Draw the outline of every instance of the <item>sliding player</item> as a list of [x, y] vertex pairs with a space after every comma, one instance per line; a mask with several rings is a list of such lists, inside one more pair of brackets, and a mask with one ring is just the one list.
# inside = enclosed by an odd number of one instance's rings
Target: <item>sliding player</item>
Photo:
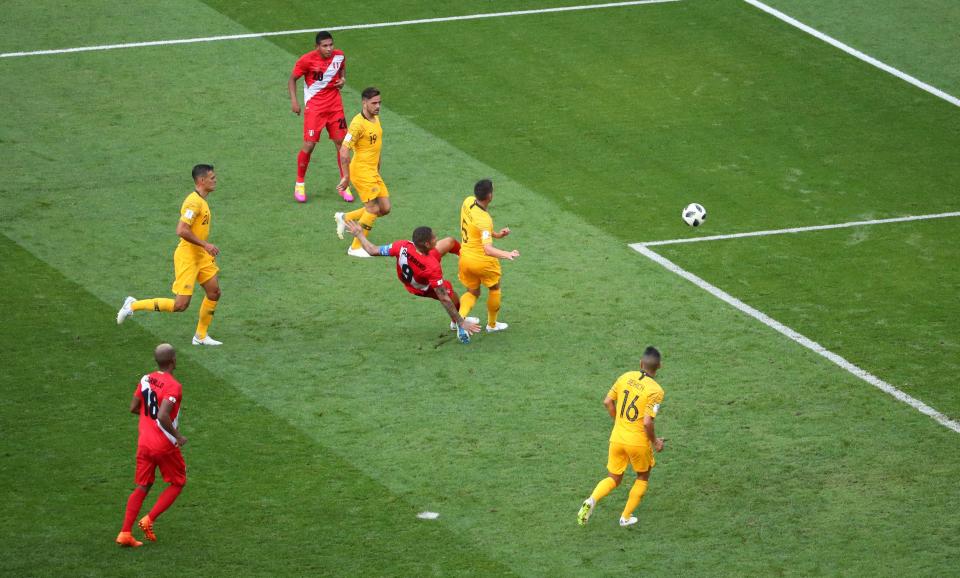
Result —
[[661, 365], [660, 351], [651, 346], [646, 348], [641, 359], [641, 370], [624, 373], [615, 383], [606, 395], [603, 403], [614, 422], [609, 444], [607, 470], [609, 475], [598, 483], [593, 492], [583, 503], [578, 513], [578, 523], [582, 526], [586, 524], [596, 504], [621, 483], [628, 460], [637, 476], [619, 520], [620, 527], [636, 525], [638, 519], [633, 514], [647, 489], [650, 472], [655, 465], [654, 450], [659, 453], [663, 449], [664, 439], [656, 437], [654, 423], [665, 393], [654, 378]]
[[475, 184], [473, 195], [466, 198], [461, 207], [461, 221], [462, 249], [459, 262], [459, 278], [468, 291], [462, 298], [459, 310], [461, 316], [466, 316], [479, 299], [481, 285], [488, 287], [488, 318], [486, 329], [487, 333], [506, 330], [509, 324], [497, 321], [501, 300], [500, 282], [502, 273], [499, 259], [512, 260], [519, 256], [519, 250], [506, 251], [493, 247], [493, 239], [499, 239], [507, 236], [511, 232], [508, 227], [495, 232], [488, 208], [493, 198], [493, 183], [488, 179], [482, 179]]
[[[329, 32], [321, 31], [316, 34], [316, 48], [298, 59], [288, 80], [288, 88], [292, 111], [298, 115], [302, 112], [296, 96], [296, 81], [304, 76], [304, 118], [303, 145], [298, 155], [298, 167], [294, 193], [295, 200], [302, 203], [307, 201], [304, 180], [313, 150], [319, 140], [321, 131], [326, 128], [328, 136], [334, 145], [342, 179], [343, 175], [339, 152], [347, 128], [340, 91], [345, 83], [345, 57], [343, 52], [335, 48], [332, 36]], [[353, 202], [353, 197], [348, 188], [337, 191], [346, 202]]]
[[367, 239], [361, 226], [353, 221], [346, 221], [345, 226], [361, 244], [363, 250], [370, 256], [394, 257], [396, 260], [397, 276], [408, 292], [414, 295], [438, 300], [443, 305], [451, 319], [451, 329], [457, 331], [459, 340], [463, 343], [469, 343], [471, 333], [480, 332], [479, 320], [475, 318], [462, 318], [458, 312], [459, 299], [450, 282], [444, 279], [440, 259], [449, 252], [459, 255], [460, 245], [454, 238], [448, 237], [438, 241], [430, 227], [419, 227], [413, 231], [412, 241], [400, 240], [388, 245], [376, 246]]
[[214, 259], [220, 252], [218, 247], [207, 241], [210, 229], [211, 213], [207, 200], [208, 195], [216, 189], [217, 177], [212, 165], [198, 164], [192, 170], [195, 187], [182, 204], [176, 234], [181, 239], [174, 254], [175, 278], [172, 289], [177, 299], [157, 298], [138, 300], [128, 295], [117, 315], [117, 323], [121, 324], [136, 311], [183, 312], [189, 307], [196, 282], [202, 286], [206, 294], [200, 308], [199, 318], [192, 344], [197, 345], [219, 346], [223, 344], [209, 336], [208, 331], [221, 294], [218, 278], [219, 269]]
[[[381, 102], [380, 90], [370, 87], [362, 91], [361, 112], [353, 118], [340, 150], [340, 163], [343, 170], [343, 176], [337, 190], [343, 192], [352, 184], [365, 206], [348, 213], [339, 212], [334, 215], [337, 235], [342, 239], [346, 221], [358, 221], [364, 231], [364, 235], [368, 234], [377, 219], [388, 214], [391, 208], [388, 190], [380, 174], [382, 140], [383, 134], [379, 118]], [[354, 239], [347, 253], [355, 257], [369, 257], [358, 239]], [[350, 151], [354, 152], [351, 160]]]

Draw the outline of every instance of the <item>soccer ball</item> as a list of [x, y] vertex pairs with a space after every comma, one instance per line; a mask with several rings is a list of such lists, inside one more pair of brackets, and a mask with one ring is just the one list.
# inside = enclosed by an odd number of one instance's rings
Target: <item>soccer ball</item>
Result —
[[681, 215], [686, 224], [692, 227], [696, 227], [702, 224], [707, 219], [707, 213], [705, 208], [701, 205], [697, 203], [689, 203], [683, 210]]

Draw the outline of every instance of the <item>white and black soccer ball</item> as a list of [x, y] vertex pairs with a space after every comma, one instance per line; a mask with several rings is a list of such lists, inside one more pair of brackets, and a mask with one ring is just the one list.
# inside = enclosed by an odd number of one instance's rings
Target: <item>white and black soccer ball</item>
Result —
[[682, 217], [686, 224], [692, 227], [697, 227], [705, 221], [707, 217], [706, 209], [701, 205], [697, 203], [691, 203], [685, 207], [682, 212]]

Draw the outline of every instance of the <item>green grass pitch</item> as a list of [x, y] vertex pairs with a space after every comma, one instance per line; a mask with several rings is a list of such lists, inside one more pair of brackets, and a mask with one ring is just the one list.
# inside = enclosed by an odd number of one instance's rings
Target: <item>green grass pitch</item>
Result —
[[[287, 108], [286, 79], [296, 57], [311, 48], [312, 35], [0, 59], [0, 269], [4, 283], [0, 332], [0, 573], [13, 576], [414, 575], [956, 575], [960, 548], [959, 436], [630, 250], [628, 243], [959, 210], [960, 122], [957, 108], [851, 57], [737, 0], [683, 0], [675, 3], [335, 32], [348, 60], [345, 111], [357, 113], [360, 89], [373, 84], [383, 90], [384, 172], [395, 210], [375, 225], [373, 241], [390, 242], [427, 223], [441, 235], [456, 234], [459, 203], [479, 177], [495, 179], [494, 222], [514, 232], [496, 245], [523, 253], [504, 267], [503, 334], [478, 336], [467, 348], [456, 343], [439, 305], [410, 297], [398, 284], [389, 260], [350, 260], [333, 232], [335, 170], [331, 145], [320, 142], [306, 181], [311, 202], [299, 206], [290, 198], [302, 122]], [[791, 235], [659, 247], [666, 257], [955, 419], [960, 418], [956, 218]], [[558, 6], [557, 0], [301, 2], [202, 1], [53, 3], [5, 2], [0, 52], [389, 21]], [[136, 425], [126, 406], [160, 340], [179, 347], [189, 484], [156, 528], [161, 541], [131, 552], [113, 545], [132, 483]], [[950, 2], [775, 0], [771, 4], [955, 95], [958, 9]], [[650, 342], [663, 350], [666, 399], [657, 428], [668, 439], [632, 531], [615, 524], [627, 492], [622, 487], [601, 503], [586, 529], [574, 522], [579, 503], [603, 475], [609, 423], [600, 402], [607, 388]], [[139, 314], [119, 328], [113, 318], [125, 295], [169, 296], [177, 208], [190, 187], [189, 168], [200, 161], [216, 164], [221, 185], [210, 198], [224, 294], [210, 333], [226, 345], [201, 351], [189, 345], [199, 303], [182, 315]], [[709, 208], [708, 223], [696, 231], [681, 223], [679, 209], [693, 200]], [[423, 509], [441, 513], [435, 522], [415, 518]]]

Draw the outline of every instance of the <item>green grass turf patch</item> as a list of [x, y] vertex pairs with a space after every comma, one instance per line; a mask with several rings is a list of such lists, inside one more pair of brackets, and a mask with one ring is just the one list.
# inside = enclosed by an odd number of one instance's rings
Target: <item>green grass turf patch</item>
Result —
[[[955, 376], [960, 370], [960, 344], [955, 333], [960, 320], [960, 311], [955, 302], [955, 289], [960, 283], [960, 274], [953, 265], [960, 257], [957, 244], [947, 241], [960, 234], [960, 219], [943, 220], [893, 224], [838, 230], [704, 243], [695, 245], [652, 247], [658, 252], [710, 282], [955, 419], [960, 418], [960, 393], [955, 386]], [[835, 261], [842, 254], [842, 267], [824, 266]]]
[[960, 47], [960, 39], [954, 32], [960, 24], [960, 4], [949, 0], [848, 0], [842, 3], [829, 0], [764, 0], [767, 4], [851, 46], [955, 96], [960, 94], [960, 72], [952, 57]]
[[[328, 575], [441, 574], [451, 567], [482, 575], [510, 573], [506, 568], [491, 562], [441, 524], [416, 520], [417, 508], [372, 479], [360, 469], [205, 369], [189, 346], [179, 348], [177, 375], [186, 387], [181, 429], [191, 442], [183, 449], [188, 465], [188, 484], [180, 498], [155, 524], [159, 540], [134, 551], [121, 549], [111, 542], [119, 529], [133, 477], [138, 417], [127, 413], [129, 399], [141, 375], [153, 369], [152, 349], [160, 339], [135, 325], [119, 335], [108, 322], [112, 309], [10, 241], [0, 236], [3, 278], [9, 282], [3, 305], [7, 315], [0, 338], [5, 354], [0, 411], [3, 445], [0, 568], [8, 575], [128, 575], [145, 572], [160, 575]], [[164, 485], [159, 477], [140, 515], [146, 514]], [[324, 423], [320, 411], [313, 418]]]
[[[311, 203], [295, 206], [289, 195], [300, 124], [288, 111], [284, 83], [295, 54], [257, 41], [65, 57], [64, 90], [34, 84], [34, 63], [3, 63], [1, 84], [18, 87], [0, 124], [5, 136], [0, 229], [105, 303], [64, 325], [101, 328], [112, 349], [118, 336], [141, 335], [138, 326], [185, 348], [194, 327], [197, 303], [182, 315], [139, 315], [119, 329], [112, 318], [124, 295], [168, 295], [176, 211], [189, 186], [185, 175], [195, 161], [213, 161], [221, 173], [221, 188], [212, 196], [214, 241], [222, 247], [224, 297], [211, 333], [227, 343], [220, 350], [189, 351], [190, 363], [268, 412], [264, 421], [281, 420], [410, 507], [439, 511], [445, 534], [431, 538], [454, 550], [465, 542], [477, 555], [432, 558], [435, 573], [455, 574], [476, 558], [481, 572], [511, 571], [523, 574], [616, 574], [642, 560], [657, 560], [650, 573], [677, 574], [802, 574], [839, 572], [941, 574], [958, 551], [956, 521], [942, 514], [957, 502], [955, 435], [629, 251], [622, 239], [553, 204], [549, 197], [444, 141], [466, 137], [455, 131], [427, 132], [418, 125], [434, 111], [466, 106], [433, 93], [415, 115], [385, 109], [384, 175], [394, 195], [395, 212], [376, 224], [374, 240], [393, 240], [425, 222], [453, 234], [459, 202], [476, 177], [492, 175], [498, 185], [494, 221], [516, 233], [498, 245], [523, 250], [521, 260], [506, 265], [503, 319], [514, 325], [504, 335], [482, 336], [466, 349], [454, 343], [437, 304], [407, 297], [387, 260], [350, 261], [333, 235], [331, 214], [344, 206], [329, 191], [336, 179], [331, 160], [318, 153], [309, 177]], [[650, 341], [663, 347], [667, 364], [661, 379], [668, 394], [659, 428], [670, 440], [641, 511], [645, 531], [624, 533], [615, 524], [625, 490], [604, 501], [587, 530], [576, 527], [573, 513], [603, 473], [609, 423], [599, 401], [618, 373], [634, 367], [638, 350]], [[416, 572], [409, 560], [356, 545], [337, 553], [400, 574]], [[392, 37], [394, 52], [452, 50], [443, 34], [424, 33]], [[268, 549], [256, 536], [236, 540], [267, 564], [283, 556], [290, 565], [304, 563], [300, 553]], [[276, 483], [260, 456], [246, 455], [233, 466], [253, 484]], [[257, 520], [264, 534], [322, 525], [283, 513]], [[126, 487], [102, 497], [104, 513], [95, 520], [111, 539]], [[522, 110], [540, 77], [527, 73], [503, 110]], [[512, 40], [531, 52], [546, 32], [519, 24]], [[283, 470], [287, 485], [326, 484], [312, 472]], [[130, 92], [148, 55], [154, 92]], [[279, 463], [297, 462], [298, 451], [264, 437]], [[551, 149], [536, 154], [502, 164], [552, 165]], [[580, 29], [597, 35], [616, 21], [579, 19]], [[478, 53], [453, 52], [457, 70], [472, 70]], [[361, 58], [354, 89], [376, 75]], [[76, 565], [99, 565], [97, 552], [79, 552]], [[208, 468], [196, 438], [190, 464]], [[583, 188], [589, 177], [568, 169], [569, 181]], [[117, 405], [125, 412], [129, 387], [119, 386]], [[460, 36], [489, 35], [489, 28], [462, 28]], [[389, 97], [401, 100], [406, 87], [393, 83]], [[158, 337], [122, 354], [141, 355]], [[356, 92], [347, 91], [348, 113], [356, 110]], [[64, 135], [58, 128], [66, 118], [75, 129]]]

